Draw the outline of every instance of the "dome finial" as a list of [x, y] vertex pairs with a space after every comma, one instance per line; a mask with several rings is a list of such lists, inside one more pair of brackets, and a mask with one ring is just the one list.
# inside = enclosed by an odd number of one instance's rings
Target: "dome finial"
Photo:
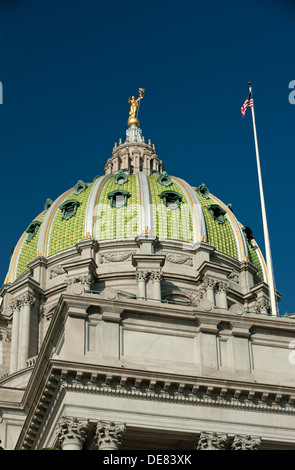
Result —
[[145, 93], [145, 91], [143, 88], [139, 88], [139, 95], [138, 99], [135, 100], [135, 96], [129, 97], [130, 109], [128, 123], [128, 128], [132, 125], [139, 127], [140, 124], [138, 119], [138, 115], [140, 103], [140, 100], [144, 97]]

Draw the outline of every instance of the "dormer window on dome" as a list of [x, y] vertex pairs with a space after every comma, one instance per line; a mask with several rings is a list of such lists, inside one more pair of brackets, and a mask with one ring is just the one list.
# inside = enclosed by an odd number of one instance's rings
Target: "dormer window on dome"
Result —
[[163, 171], [158, 178], [158, 182], [162, 185], [167, 187], [171, 185], [172, 183], [171, 177], [170, 177], [166, 171]]
[[26, 232], [27, 234], [28, 232], [27, 238], [26, 236], [26, 241], [29, 242], [31, 241], [38, 231], [39, 227], [41, 224], [41, 222], [39, 221], [34, 221], [27, 227]]
[[76, 215], [77, 209], [80, 205], [81, 204], [79, 201], [75, 200], [69, 200], [67, 201], [66, 201], [59, 206], [59, 208], [62, 212], [62, 220], [67, 220]]
[[209, 199], [209, 190], [207, 186], [203, 183], [197, 188], [197, 189], [200, 194], [207, 199]]
[[127, 199], [132, 195], [127, 191], [119, 190], [115, 190], [109, 193], [108, 194], [108, 198], [110, 199], [111, 207], [118, 208], [120, 208], [127, 205]]
[[121, 185], [125, 184], [128, 180], [128, 178], [129, 170], [119, 170], [117, 174], [115, 176], [115, 183]]
[[168, 208], [172, 210], [178, 209], [182, 200], [182, 196], [178, 193], [174, 191], [163, 191], [159, 196], [163, 201], [164, 205]]
[[225, 218], [226, 212], [222, 207], [217, 204], [212, 204], [207, 207], [207, 208], [209, 211], [214, 220], [220, 224], [224, 224], [225, 222]]
[[83, 192], [87, 189], [87, 187], [86, 183], [81, 180], [79, 180], [74, 187], [74, 194], [77, 195], [81, 194]]

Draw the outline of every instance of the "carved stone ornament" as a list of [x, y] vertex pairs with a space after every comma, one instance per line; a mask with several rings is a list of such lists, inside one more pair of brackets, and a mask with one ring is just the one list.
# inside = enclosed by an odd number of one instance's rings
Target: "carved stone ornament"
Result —
[[86, 430], [88, 426], [88, 420], [81, 420], [77, 418], [67, 417], [61, 417], [59, 422], [57, 426], [57, 436], [61, 443], [78, 441], [78, 443], [82, 446], [85, 440], [86, 434]]
[[131, 251], [124, 251], [120, 252], [108, 252], [100, 255], [99, 262], [101, 264], [105, 263], [120, 262], [124, 261], [130, 258], [131, 257], [133, 252]]
[[31, 294], [27, 293], [23, 295], [19, 300], [21, 304], [21, 306], [30, 306], [30, 307], [34, 305], [35, 299]]
[[150, 275], [150, 277], [153, 283], [154, 282], [159, 282], [161, 281], [163, 277], [163, 273], [159, 271], [152, 271]]
[[235, 270], [231, 270], [233, 271], [227, 276], [229, 280], [230, 280], [238, 284], [239, 284], [239, 275]]
[[148, 279], [148, 275], [149, 275], [148, 271], [137, 271], [136, 274], [136, 278], [137, 282], [144, 281], [146, 281]]
[[50, 279], [54, 278], [65, 273], [66, 273], [65, 269], [60, 265], [56, 267], [52, 269], [51, 268], [50, 275]]
[[199, 439], [197, 446], [197, 450], [225, 450], [226, 445], [228, 439], [227, 434], [222, 433], [208, 432], [202, 432]]
[[255, 308], [258, 313], [268, 313], [270, 307], [270, 303], [268, 299], [264, 298], [261, 299], [256, 301], [256, 305]]
[[119, 446], [121, 442], [122, 433], [126, 431], [126, 427], [125, 424], [117, 424], [113, 422], [109, 422], [99, 421], [97, 425], [96, 430], [95, 438], [97, 441], [97, 445], [99, 450], [118, 450]]
[[216, 284], [216, 280], [212, 279], [214, 278], [205, 277], [202, 284], [203, 284], [203, 286], [205, 290], [209, 289], [213, 289], [214, 288]]
[[236, 435], [233, 441], [231, 446], [231, 450], [258, 450], [258, 449], [261, 444], [261, 438], [254, 438], [250, 436], [238, 435]]
[[168, 262], [174, 264], [184, 265], [193, 266], [193, 259], [191, 256], [187, 255], [180, 254], [174, 253], [168, 253], [164, 251], [158, 251], [157, 254], [162, 254], [166, 256], [166, 262]]
[[226, 292], [228, 288], [228, 283], [223, 281], [219, 281], [217, 284], [218, 288], [218, 292], [220, 293], [222, 292]]

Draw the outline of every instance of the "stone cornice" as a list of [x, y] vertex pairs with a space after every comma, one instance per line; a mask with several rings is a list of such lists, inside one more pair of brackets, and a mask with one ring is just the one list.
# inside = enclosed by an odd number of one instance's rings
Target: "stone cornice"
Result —
[[159, 373], [143, 370], [138, 370], [98, 365], [92, 365], [55, 360], [51, 362], [42, 381], [42, 386], [35, 385], [36, 393], [15, 450], [34, 448], [44, 432], [53, 412], [56, 408], [62, 397], [68, 391], [83, 393], [110, 395], [127, 398], [146, 400], [155, 400], [163, 402], [234, 409], [243, 409], [255, 412], [264, 412], [286, 414], [295, 414], [295, 387], [280, 387], [269, 384], [261, 384], [238, 381], [231, 381], [209, 377], [205, 377]]

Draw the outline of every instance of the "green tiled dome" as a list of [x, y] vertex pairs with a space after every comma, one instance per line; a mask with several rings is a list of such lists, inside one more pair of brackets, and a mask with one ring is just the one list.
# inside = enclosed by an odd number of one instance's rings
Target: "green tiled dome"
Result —
[[134, 239], [138, 234], [147, 233], [157, 236], [161, 240], [173, 240], [190, 244], [207, 243], [215, 247], [220, 252], [239, 261], [249, 260], [257, 268], [260, 279], [265, 279], [265, 265], [259, 249], [254, 240], [247, 240], [242, 226], [236, 219], [231, 209], [210, 193], [191, 186], [181, 178], [169, 176], [166, 172], [147, 175], [143, 170], [133, 175], [124, 170], [116, 175], [109, 174], [96, 178], [94, 182], [87, 184], [80, 181], [72, 188], [53, 201], [50, 206], [35, 219], [33, 224], [34, 232], [29, 238], [27, 231], [22, 235], [14, 251], [10, 264], [7, 281], [12, 282], [26, 270], [28, 263], [39, 256], [47, 257], [72, 247], [85, 238], [92, 238], [100, 241], [105, 240]]

